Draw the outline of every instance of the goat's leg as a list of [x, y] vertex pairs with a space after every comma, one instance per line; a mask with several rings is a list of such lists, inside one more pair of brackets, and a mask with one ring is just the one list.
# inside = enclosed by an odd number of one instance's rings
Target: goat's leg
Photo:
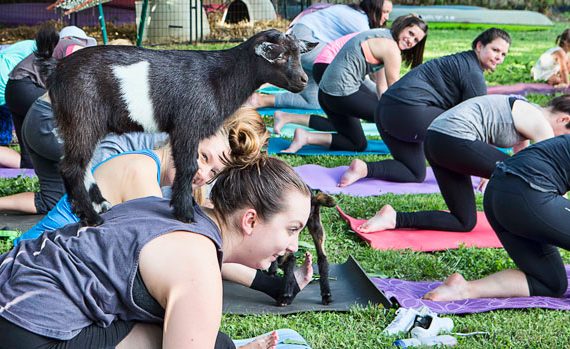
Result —
[[175, 218], [183, 222], [187, 223], [194, 220], [194, 212], [192, 192], [192, 180], [198, 169], [197, 157], [198, 153], [198, 143], [200, 140], [198, 135], [191, 135], [190, 129], [183, 125], [179, 125], [174, 130], [170, 132], [174, 164], [176, 169], [176, 173], [172, 188], [172, 195], [171, 204], [173, 207]]
[[268, 275], [272, 276], [276, 276], [279, 265], [278, 261], [277, 260], [273, 262], [272, 262], [268, 270], [267, 271]]
[[104, 198], [98, 186], [95, 181], [92, 171], [92, 163], [90, 162], [86, 169], [85, 176], [84, 184], [89, 196], [94, 209], [98, 214], [103, 213], [107, 211], [111, 208], [111, 204]]
[[288, 254], [284, 262], [281, 266], [283, 270], [284, 274], [282, 281], [282, 285], [281, 292], [277, 298], [277, 306], [285, 306], [291, 304], [293, 300], [297, 293], [295, 289], [297, 287], [297, 282], [294, 274], [296, 262], [296, 257], [292, 254]]
[[89, 184], [89, 191], [94, 192], [98, 191], [101, 197], [100, 191], [95, 182], [87, 183], [85, 175], [88, 170], [89, 160], [93, 154], [93, 150], [97, 142], [91, 141], [86, 137], [77, 137], [72, 140], [66, 139], [66, 135], [63, 135], [64, 139], [64, 156], [60, 163], [60, 171], [68, 197], [74, 212], [84, 224], [96, 226], [101, 224], [103, 220], [96, 211], [93, 204], [90, 199], [90, 196], [85, 185]]

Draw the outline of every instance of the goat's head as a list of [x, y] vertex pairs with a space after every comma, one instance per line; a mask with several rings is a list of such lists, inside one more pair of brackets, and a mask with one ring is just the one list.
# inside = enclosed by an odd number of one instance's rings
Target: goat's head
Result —
[[[297, 39], [292, 35], [282, 33], [276, 30], [269, 30], [257, 34], [253, 37], [255, 54], [261, 58], [262, 64], [257, 71], [263, 74], [264, 82], [268, 82], [276, 86], [284, 88], [292, 92], [299, 92], [303, 90], [307, 84], [308, 78], [301, 65], [300, 59], [300, 55], [313, 49], [319, 43], [312, 43], [302, 40]], [[267, 67], [265, 70], [263, 66]]]

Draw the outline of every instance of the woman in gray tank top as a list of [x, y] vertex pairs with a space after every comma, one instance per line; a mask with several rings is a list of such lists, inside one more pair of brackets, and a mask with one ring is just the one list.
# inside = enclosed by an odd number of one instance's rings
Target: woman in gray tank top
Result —
[[426, 157], [432, 168], [441, 192], [449, 211], [396, 212], [390, 205], [386, 205], [379, 210], [375, 216], [363, 224], [359, 229], [363, 233], [399, 228], [411, 228], [463, 232], [472, 231], [477, 221], [475, 198], [471, 176], [477, 176], [488, 180], [498, 162], [510, 157], [495, 147], [513, 147], [515, 153], [529, 144], [529, 140], [536, 142], [563, 134], [570, 134], [570, 94], [554, 98], [545, 109], [515, 97], [502, 95], [487, 95], [473, 98], [462, 103], [437, 117], [429, 127], [424, 144]]
[[[415, 15], [397, 17], [390, 30], [379, 29], [362, 32], [353, 37], [345, 44], [325, 71], [319, 85], [319, 102], [337, 134], [310, 133], [302, 129], [296, 129], [294, 138], [289, 148], [282, 152], [294, 153], [307, 144], [318, 145], [331, 149], [338, 150], [363, 151], [368, 144], [360, 123], [360, 118], [372, 122], [379, 96], [391, 85], [399, 79], [400, 70], [402, 59], [413, 67], [421, 64], [428, 28], [426, 23]], [[368, 74], [376, 81], [376, 94], [360, 88]]]
[[[211, 193], [214, 209], [196, 207], [196, 222], [183, 223], [175, 219], [168, 200], [152, 196], [133, 200], [115, 206], [102, 215], [104, 223], [97, 227], [83, 227], [76, 223], [44, 234], [38, 239], [22, 241], [16, 248], [0, 257], [0, 344], [7, 348], [29, 347], [104, 348], [120, 345], [139, 348], [141, 341], [160, 347], [160, 342], [170, 347], [214, 348], [221, 319], [222, 298], [221, 263], [238, 263], [253, 268], [266, 269], [278, 256], [298, 250], [298, 235], [307, 222], [311, 206], [310, 190], [289, 165], [275, 158], [261, 157], [248, 166], [228, 168], [219, 175]], [[139, 301], [138, 291], [148, 292], [161, 311]], [[267, 339], [276, 345], [275, 335]]]

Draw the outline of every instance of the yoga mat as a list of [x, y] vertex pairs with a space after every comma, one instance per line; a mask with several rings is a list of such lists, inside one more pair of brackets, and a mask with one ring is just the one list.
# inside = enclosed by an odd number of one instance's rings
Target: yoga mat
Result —
[[36, 175], [33, 169], [22, 169], [4, 168], [0, 168], [0, 178], [14, 178], [20, 175], [27, 177], [31, 177], [36, 176]]
[[274, 114], [277, 110], [290, 113], [301, 114], [310, 114], [325, 115], [324, 111], [321, 109], [307, 109], [285, 108], [272, 108], [266, 107], [268, 108], [258, 108], [257, 111], [260, 115], [265, 116], [273, 116]]
[[341, 208], [336, 206], [342, 218], [349, 223], [351, 229], [361, 238], [370, 244], [372, 248], [380, 250], [391, 250], [410, 249], [414, 251], [423, 251], [427, 252], [451, 249], [457, 249], [461, 244], [469, 247], [490, 248], [499, 248], [503, 246], [490, 226], [483, 212], [477, 212], [477, 223], [474, 229], [469, 233], [426, 230], [409, 230], [405, 229], [393, 230], [389, 230], [367, 234], [359, 233], [357, 229], [366, 220], [356, 219], [351, 217], [344, 213]]
[[570, 93], [570, 87], [564, 88], [556, 88], [552, 86], [545, 83], [518, 83], [511, 85], [504, 85], [492, 86], [488, 87], [488, 94], [505, 94], [526, 95], [531, 93], [544, 94], [566, 93]]
[[[443, 283], [439, 281], [424, 281], [418, 282], [396, 279], [388, 279], [372, 278], [372, 280], [377, 287], [385, 293], [387, 297], [395, 298], [401, 307], [410, 308], [417, 308], [423, 305], [428, 307], [435, 312], [441, 314], [465, 314], [485, 312], [501, 309], [515, 309], [538, 308], [564, 310], [570, 310], [570, 292], [568, 289], [562, 298], [544, 297], [524, 297], [502, 298], [489, 298], [473, 299], [445, 302], [438, 302], [420, 299], [424, 294]], [[570, 272], [570, 265], [565, 265], [567, 276]]]
[[[368, 146], [364, 152], [342, 151], [331, 150], [315, 145], [309, 145], [305, 146], [297, 152], [291, 155], [320, 155], [343, 156], [354, 156], [366, 154], [373, 154], [380, 155], [389, 153], [388, 149], [382, 140], [368, 140]], [[277, 154], [288, 148], [291, 142], [286, 139], [272, 137], [269, 141], [268, 152], [270, 154]]]
[[[281, 133], [277, 136], [289, 138], [293, 138], [295, 130], [299, 128], [312, 132], [319, 133], [336, 133], [333, 131], [318, 131], [308, 127], [294, 124], [288, 124], [281, 128]], [[362, 123], [362, 126], [365, 136], [379, 136], [379, 133], [375, 124], [371, 123]], [[274, 133], [273, 127], [268, 127], [269, 132]]]
[[[274, 299], [263, 293], [232, 282], [224, 281], [223, 285], [224, 289], [223, 312], [231, 314], [262, 314], [266, 313], [277, 314], [288, 314], [312, 311], [348, 311], [354, 305], [368, 306], [368, 304], [381, 304], [387, 308], [394, 306], [370, 280], [354, 258], [350, 256], [344, 264], [331, 264], [329, 274], [331, 278], [330, 283], [333, 302], [328, 305], [321, 304], [320, 287], [318, 281], [313, 281], [298, 294], [291, 305], [283, 307], [277, 306]], [[318, 269], [315, 264], [314, 271]]]
[[[402, 194], [416, 194], [439, 193], [440, 191], [432, 170], [430, 167], [427, 168], [425, 181], [421, 183], [402, 183], [390, 182], [377, 179], [365, 178], [358, 181], [349, 186], [341, 188], [336, 186], [342, 175], [348, 168], [348, 166], [343, 166], [332, 168], [328, 168], [317, 165], [309, 164], [295, 167], [295, 170], [307, 185], [313, 189], [318, 189], [329, 194], [343, 194], [353, 196], [371, 196], [382, 195], [387, 193]], [[476, 188], [480, 180], [478, 177], [472, 177], [473, 187]]]
[[17, 230], [23, 232], [28, 230], [44, 217], [44, 215], [38, 215], [16, 214], [0, 213], [0, 229], [7, 230]]

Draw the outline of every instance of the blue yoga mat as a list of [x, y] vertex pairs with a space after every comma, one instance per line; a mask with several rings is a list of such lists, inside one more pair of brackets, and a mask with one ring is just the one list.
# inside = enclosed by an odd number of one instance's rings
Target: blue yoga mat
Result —
[[[304, 130], [317, 133], [337, 133], [330, 131], [318, 131], [311, 128], [299, 125], [293, 124], [288, 124], [281, 128], [281, 132], [279, 136], [289, 138], [293, 138], [295, 130], [298, 128], [304, 129]], [[365, 136], [379, 136], [379, 133], [375, 124], [369, 123], [362, 123], [362, 126]], [[267, 128], [269, 132], [274, 133], [272, 126]]]
[[308, 114], [325, 115], [324, 111], [321, 109], [304, 109], [284, 108], [258, 108], [257, 110], [261, 116], [273, 116], [275, 112], [277, 110], [290, 113], [301, 114]]
[[[382, 155], [389, 154], [389, 151], [383, 141], [379, 140], [368, 140], [368, 146], [364, 152], [342, 151], [331, 150], [315, 145], [308, 145], [299, 150], [295, 155], [309, 156], [310, 155], [320, 155], [343, 156], [354, 156], [366, 154], [373, 154]], [[286, 139], [272, 137], [269, 142], [268, 151], [269, 154], [277, 154], [289, 147], [291, 142]]]

